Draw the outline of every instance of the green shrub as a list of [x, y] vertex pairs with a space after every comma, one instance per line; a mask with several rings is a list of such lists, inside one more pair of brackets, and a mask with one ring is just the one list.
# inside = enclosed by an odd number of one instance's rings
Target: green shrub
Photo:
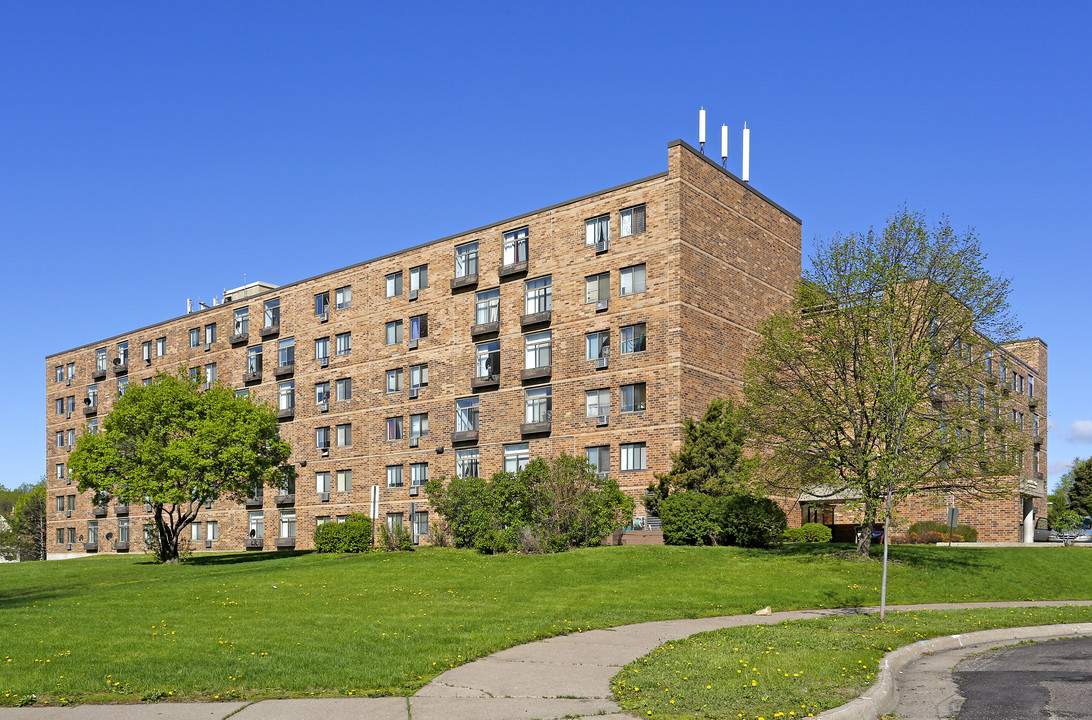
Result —
[[824, 543], [831, 542], [832, 538], [832, 532], [831, 528], [819, 523], [806, 523], [800, 529], [802, 532], [804, 541], [814, 543]]
[[[917, 522], [911, 525], [908, 532], [918, 535], [925, 533], [939, 533], [946, 542], [949, 532], [949, 526], [940, 522], [926, 520]], [[959, 537], [962, 541], [969, 542], [977, 542], [978, 534], [976, 529], [967, 525], [956, 525], [953, 535]]]
[[724, 508], [723, 498], [718, 498], [699, 492], [678, 492], [669, 495], [658, 503], [664, 541], [668, 545], [714, 545], [721, 544]]
[[385, 523], [380, 526], [380, 539], [379, 546], [384, 550], [389, 552], [398, 551], [410, 551], [414, 549], [411, 536], [402, 523], [398, 523], [391, 528]]
[[731, 495], [724, 498], [724, 513], [722, 523], [723, 533], [721, 540], [728, 544], [744, 547], [764, 548], [781, 542], [786, 525], [786, 517], [779, 505], [769, 499], [746, 495]]
[[335, 523], [326, 523], [316, 528], [313, 535], [315, 548], [320, 552], [347, 553], [355, 553], [366, 552], [371, 549], [373, 535], [371, 519], [366, 515], [359, 513], [349, 514], [345, 522]]
[[786, 527], [784, 534], [784, 542], [806, 542], [805, 534], [802, 528]]

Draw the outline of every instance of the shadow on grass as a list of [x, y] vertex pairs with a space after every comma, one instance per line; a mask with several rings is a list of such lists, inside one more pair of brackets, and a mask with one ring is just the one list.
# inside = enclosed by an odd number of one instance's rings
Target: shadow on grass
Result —
[[188, 566], [209, 567], [234, 565], [248, 563], [255, 563], [314, 554], [314, 550], [279, 550], [275, 552], [255, 551], [218, 554], [213, 555], [201, 553], [192, 555], [184, 560], [183, 564]]
[[[995, 566], [998, 560], [992, 555], [996, 550], [966, 549], [929, 546], [891, 545], [889, 549], [889, 558], [892, 563], [939, 571], [973, 571]], [[841, 559], [847, 562], [882, 562], [883, 545], [872, 545], [869, 560], [861, 560], [856, 554], [856, 545], [847, 543], [791, 543], [771, 552], [808, 561]]]

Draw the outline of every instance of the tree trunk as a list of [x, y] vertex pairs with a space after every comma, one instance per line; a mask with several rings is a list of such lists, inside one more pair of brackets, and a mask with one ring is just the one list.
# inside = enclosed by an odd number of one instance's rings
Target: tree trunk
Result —
[[872, 529], [873, 529], [876, 510], [871, 501], [865, 501], [861, 526], [861, 538], [858, 540], [857, 553], [858, 558], [868, 558], [870, 553]]

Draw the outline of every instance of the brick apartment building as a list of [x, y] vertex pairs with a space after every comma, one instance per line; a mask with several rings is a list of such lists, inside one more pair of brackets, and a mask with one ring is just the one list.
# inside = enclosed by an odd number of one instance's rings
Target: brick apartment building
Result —
[[[801, 270], [801, 221], [680, 140], [669, 143], [666, 172], [283, 286], [254, 283], [225, 293], [221, 304], [47, 357], [47, 465], [50, 557], [144, 550], [143, 529], [152, 519], [143, 506], [96, 505], [92, 493], [79, 494], [67, 473], [67, 457], [80, 433], [93, 432], [128, 383], [141, 383], [184, 364], [204, 382], [219, 382], [276, 406], [299, 473], [295, 487], [253, 498], [242, 506], [223, 499], [202, 510], [190, 534], [195, 549], [310, 548], [314, 526], [356, 512], [369, 512], [377, 492], [378, 517], [426, 537], [431, 519], [420, 487], [429, 477], [491, 474], [517, 468], [535, 456], [583, 455], [637, 499], [682, 443], [681, 420], [701, 415], [712, 397], [739, 396], [742, 361], [764, 316], [788, 304]], [[1031, 341], [1010, 348], [1028, 377], [1045, 404], [1045, 347]], [[1024, 504], [1019, 496], [994, 514], [1012, 540]], [[799, 525], [819, 505], [789, 501], [790, 523]], [[635, 523], [644, 521], [644, 507], [638, 502]]]

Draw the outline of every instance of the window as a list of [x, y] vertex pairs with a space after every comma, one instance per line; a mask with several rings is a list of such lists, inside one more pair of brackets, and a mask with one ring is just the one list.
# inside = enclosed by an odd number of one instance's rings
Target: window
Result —
[[67, 412], [71, 413], [75, 411], [75, 396], [70, 396], [66, 399], [67, 405]]
[[246, 371], [249, 375], [262, 372], [262, 345], [247, 347], [247, 362]]
[[598, 242], [609, 241], [610, 232], [609, 221], [609, 215], [604, 215], [586, 220], [586, 245], [590, 246], [594, 245]]
[[250, 511], [248, 514], [248, 533], [249, 537], [259, 539], [264, 536], [264, 515], [263, 511]]
[[195, 348], [199, 346], [200, 342], [200, 328], [194, 328], [190, 330], [190, 348]]
[[166, 337], [162, 337], [156, 339], [155, 351], [156, 357], [163, 357], [166, 352]]
[[392, 533], [404, 529], [404, 518], [403, 513], [389, 513], [386, 515], [387, 527], [388, 531]]
[[429, 532], [429, 528], [428, 511], [414, 511], [412, 518], [412, 531], [414, 535], [421, 536], [427, 536]]
[[278, 365], [281, 367], [294, 366], [294, 349], [295, 343], [294, 338], [286, 338], [278, 341]]
[[75, 544], [76, 540], [76, 535], [74, 526], [67, 528], [67, 538], [68, 544]]
[[610, 414], [610, 388], [604, 388], [602, 389], [592, 390], [586, 391], [586, 417], [592, 417], [605, 416]]
[[414, 463], [410, 465], [411, 473], [411, 485], [416, 486], [423, 486], [429, 481], [429, 467], [427, 462], [425, 463]]
[[324, 359], [328, 360], [329, 356], [329, 338], [326, 337], [315, 339], [315, 358], [320, 361]]
[[57, 398], [55, 402], [55, 414], [59, 415], [64, 414], [65, 410], [65, 402], [64, 398]]
[[152, 341], [147, 341], [142, 343], [142, 359], [147, 363], [151, 361], [152, 357]]
[[478, 242], [475, 241], [455, 247], [455, 277], [460, 278], [478, 275]]
[[532, 314], [546, 312], [552, 310], [552, 280], [551, 275], [527, 281], [525, 285], [525, 314]]
[[106, 348], [100, 348], [96, 350], [96, 371], [105, 371], [107, 368], [107, 352]]
[[315, 305], [315, 315], [321, 318], [321, 317], [328, 316], [329, 308], [329, 292], [325, 292], [314, 295]]
[[55, 382], [59, 383], [64, 381], [65, 377], [65, 373], [64, 366], [59, 365], [55, 367]]
[[985, 361], [986, 373], [991, 376], [993, 371], [992, 362], [992, 350], [986, 350], [985, 355]]
[[352, 446], [352, 427], [350, 422], [345, 424], [340, 424], [336, 426], [337, 440], [337, 445], [340, 447]]
[[70, 448], [76, 444], [76, 433], [75, 429], [69, 429], [67, 432], [67, 444]]
[[123, 396], [127, 389], [129, 382], [129, 378], [124, 377], [118, 379], [117, 393], [119, 397]]
[[609, 472], [610, 468], [610, 446], [586, 447], [586, 457], [588, 462], [597, 474], [605, 474]]
[[56, 512], [64, 512], [65, 508], [65, 496], [58, 495], [56, 499]]
[[199, 380], [200, 367], [190, 367], [189, 370], [189, 379], [191, 383], [197, 383]]
[[388, 393], [395, 392], [400, 392], [403, 388], [403, 371], [401, 368], [397, 368], [386, 371], [386, 389]]
[[56, 447], [61, 448], [65, 447], [65, 436], [64, 431], [55, 431], [55, 443]]
[[56, 533], [56, 544], [64, 544], [65, 540], [65, 528], [57, 528]]
[[386, 434], [387, 440], [401, 440], [403, 437], [403, 417], [399, 416], [386, 419]]
[[[118, 543], [129, 543], [130, 539], [130, 526], [128, 518], [118, 518]], [[216, 523], [211, 521], [209, 524], [209, 539], [213, 539], [211, 536]]]
[[500, 374], [500, 356], [499, 341], [494, 341], [490, 342], [476, 344], [476, 377], [482, 378], [486, 377], [495, 376]]
[[620, 446], [621, 462], [621, 471], [637, 471], [646, 469], [646, 445], [644, 442], [636, 443], [623, 444]]
[[403, 288], [403, 281], [402, 272], [399, 271], [386, 276], [386, 297], [394, 297], [402, 294]]
[[621, 354], [629, 354], [646, 351], [646, 323], [640, 323], [634, 325], [623, 327], [620, 332]]
[[551, 331], [546, 331], [525, 335], [525, 368], [529, 369], [546, 367], [551, 365]]
[[87, 522], [87, 544], [98, 544], [98, 521], [92, 520]]
[[272, 299], [264, 302], [264, 328], [269, 329], [275, 327], [279, 327], [280, 315], [279, 299]]
[[330, 474], [327, 470], [320, 472], [316, 472], [316, 493], [323, 494], [329, 493], [331, 488], [330, 481]]
[[76, 507], [76, 495], [67, 495], [67, 505], [66, 509], [69, 511], [75, 511]]
[[352, 396], [351, 383], [351, 379], [349, 378], [336, 380], [335, 386], [336, 398], [337, 401], [346, 401], [350, 400]]
[[479, 398], [475, 397], [459, 399], [456, 402], [456, 432], [462, 432], [477, 431], [478, 427], [479, 405]]
[[89, 401], [89, 407], [96, 408], [98, 404], [98, 390], [97, 385], [94, 384], [87, 387], [87, 397]]
[[330, 516], [316, 516], [316, 528], [331, 522]]
[[1032, 417], [1033, 435], [1038, 436], [1039, 434], [1039, 416], [1036, 412]]
[[504, 446], [504, 472], [513, 473], [517, 473], [527, 466], [530, 460], [529, 455], [529, 447], [528, 443], [519, 443]]
[[620, 297], [643, 292], [646, 290], [646, 266], [643, 264], [622, 268], [620, 275]]
[[480, 325], [499, 322], [499, 303], [500, 291], [497, 287], [496, 289], [481, 291], [476, 294], [476, 301], [475, 324]]
[[503, 237], [503, 265], [510, 265], [528, 260], [528, 228], [524, 227], [517, 230], [506, 232]]
[[428, 337], [428, 315], [418, 315], [410, 318], [410, 339], [417, 339]]
[[341, 310], [351, 308], [351, 301], [352, 297], [351, 286], [346, 286], [335, 290], [335, 299], [336, 309]]
[[410, 388], [420, 388], [428, 385], [428, 364], [412, 365], [410, 371]]
[[422, 265], [410, 269], [410, 291], [418, 291], [428, 287], [428, 269], [427, 265]]
[[348, 354], [351, 352], [351, 332], [338, 333], [335, 338], [336, 344], [336, 354], [340, 356]]
[[98, 418], [93, 418], [88, 421], [88, 434], [97, 434], [98, 426]]
[[330, 446], [331, 434], [331, 430], [329, 426], [324, 426], [315, 428], [315, 446], [319, 449], [328, 449]]
[[621, 413], [644, 411], [646, 408], [646, 383], [637, 383], [635, 384], [621, 386]]
[[202, 540], [201, 527], [202, 523], [198, 522], [193, 522], [190, 526], [190, 540], [196, 542]]
[[552, 392], [550, 387], [541, 387], [527, 390], [525, 396], [525, 423], [533, 423], [551, 422], [552, 418]]
[[296, 511], [293, 509], [284, 509], [279, 512], [280, 524], [280, 538], [296, 538]]
[[339, 515], [335, 517], [338, 524], [346, 523], [348, 519], [348, 515]]
[[645, 232], [645, 204], [621, 210], [621, 230], [620, 235], [624, 237]]
[[250, 394], [248, 389], [241, 389], [235, 391], [235, 398], [249, 398]]
[[590, 304], [609, 301], [610, 293], [609, 272], [586, 277], [586, 289], [585, 304]]
[[336, 471], [336, 488], [337, 492], [350, 492], [352, 489], [352, 471], [348, 469]]
[[403, 465], [386, 466], [387, 488], [403, 487]]
[[289, 381], [279, 383], [278, 388], [278, 410], [294, 410], [294, 381]]
[[56, 477], [58, 479], [63, 479], [65, 474], [65, 463], [60, 463], [55, 465]]
[[315, 384], [315, 394], [316, 404], [320, 405], [329, 402], [330, 395], [329, 390], [329, 382], [321, 382]]
[[233, 335], [243, 335], [249, 333], [249, 308], [244, 307], [235, 310], [233, 317]]
[[217, 379], [217, 367], [215, 363], [207, 364], [204, 368], [205, 382], [209, 384], [215, 383]]
[[411, 426], [411, 432], [410, 437], [424, 437], [428, 435], [429, 426], [427, 413], [421, 414], [414, 414], [410, 416]]
[[1028, 398], [1035, 397], [1034, 392], [1034, 378], [1029, 375], [1027, 384], [1028, 390]]
[[216, 323], [212, 323], [205, 325], [205, 344], [210, 345], [216, 342], [217, 333], [216, 332]]
[[403, 336], [402, 320], [397, 320], [386, 323], [386, 344], [389, 345], [398, 344], [402, 342]]
[[470, 448], [456, 451], [456, 468], [455, 473], [457, 478], [470, 478], [479, 477], [479, 452], [477, 448]]
[[150, 378], [146, 378], [142, 379], [141, 384], [143, 386], [147, 386], [152, 384], [153, 378], [148, 377]]

